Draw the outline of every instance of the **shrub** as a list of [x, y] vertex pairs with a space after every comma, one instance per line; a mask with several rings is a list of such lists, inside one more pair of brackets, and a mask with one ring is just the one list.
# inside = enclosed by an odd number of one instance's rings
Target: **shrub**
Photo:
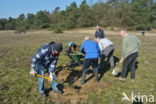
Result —
[[128, 27], [127, 30], [130, 31], [136, 30], [136, 27]]
[[63, 32], [62, 28], [58, 27], [57, 26], [54, 30], [55, 33], [63, 33]]

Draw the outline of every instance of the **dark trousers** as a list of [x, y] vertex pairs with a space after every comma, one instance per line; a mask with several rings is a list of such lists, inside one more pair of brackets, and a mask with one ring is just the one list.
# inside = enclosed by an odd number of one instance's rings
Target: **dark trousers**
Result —
[[98, 58], [91, 58], [89, 59], [85, 59], [83, 65], [83, 69], [82, 73], [85, 74], [86, 74], [89, 67], [92, 66], [93, 68], [94, 73], [98, 73]]
[[133, 53], [126, 58], [123, 63], [121, 76], [122, 78], [126, 78], [128, 71], [129, 68], [131, 72], [131, 79], [135, 79], [135, 72], [136, 66], [135, 68], [136, 64], [135, 66], [136, 63], [136, 59], [138, 55], [138, 52], [134, 52], [136, 53]]

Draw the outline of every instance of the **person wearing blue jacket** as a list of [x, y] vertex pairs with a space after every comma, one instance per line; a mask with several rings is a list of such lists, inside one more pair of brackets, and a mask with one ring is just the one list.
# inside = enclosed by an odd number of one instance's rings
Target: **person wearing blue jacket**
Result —
[[[37, 73], [43, 76], [44, 76], [44, 70], [46, 69], [49, 74], [49, 78], [52, 80], [56, 80], [55, 69], [56, 65], [58, 60], [59, 54], [62, 50], [62, 48], [63, 48], [61, 43], [59, 43], [51, 42], [50, 44], [46, 44], [41, 46], [37, 51], [32, 58], [31, 65], [31, 67], [30, 74], [34, 76], [36, 72]], [[39, 92], [41, 96], [41, 97], [45, 97], [44, 84], [44, 79], [39, 77], [38, 80], [39, 78]], [[57, 85], [59, 84], [56, 82], [52, 82], [51, 85], [53, 90], [59, 93], [63, 93], [58, 89]]]
[[80, 48], [80, 51], [84, 53], [85, 55], [84, 63], [83, 64], [82, 77], [81, 84], [84, 84], [86, 79], [86, 74], [89, 67], [92, 66], [93, 68], [94, 73], [96, 81], [99, 82], [98, 75], [99, 70], [98, 69], [98, 60], [100, 53], [100, 49], [98, 45], [95, 41], [89, 39], [89, 37], [85, 37], [84, 40], [84, 41]]

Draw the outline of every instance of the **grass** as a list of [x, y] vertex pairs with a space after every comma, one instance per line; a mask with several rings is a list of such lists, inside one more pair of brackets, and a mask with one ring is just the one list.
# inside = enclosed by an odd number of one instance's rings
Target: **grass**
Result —
[[[42, 104], [56, 103], [59, 104], [63, 103], [68, 104], [84, 103], [91, 104], [133, 104], [127, 101], [125, 102], [121, 102], [122, 97], [123, 97], [122, 93], [125, 92], [130, 98], [132, 91], [136, 94], [140, 93], [140, 95], [154, 95], [156, 98], [156, 83], [155, 79], [156, 79], [155, 71], [156, 66], [155, 62], [156, 58], [155, 51], [156, 53], [156, 36], [147, 36], [143, 37], [138, 35], [142, 42], [142, 48], [141, 48], [138, 60], [139, 64], [138, 63], [138, 68], [136, 72], [136, 79], [135, 83], [130, 81], [130, 76], [127, 77], [126, 82], [121, 82], [111, 75], [111, 70], [105, 73], [100, 82], [101, 83], [96, 83], [91, 76], [92, 74], [87, 75], [92, 78], [84, 85], [79, 84], [80, 77], [80, 73], [79, 73], [83, 66], [79, 66], [69, 71], [67, 68], [62, 68], [58, 75], [59, 80], [63, 81], [67, 80], [67, 84], [75, 80], [77, 80], [72, 84], [75, 86], [69, 85], [64, 86], [64, 95], [58, 95], [50, 91], [48, 98], [42, 99], [40, 98], [38, 92], [38, 81], [36, 77], [32, 78], [29, 74], [31, 58], [37, 49], [40, 45], [48, 43], [53, 40], [57, 42], [62, 42], [65, 46], [69, 41], [73, 41], [80, 45], [84, 36], [89, 35], [93, 38], [92, 32], [94, 31], [89, 31], [89, 29], [83, 33], [83, 29], [76, 29], [74, 30], [66, 31], [60, 34], [56, 34], [50, 31], [45, 30], [39, 31], [30, 31], [23, 35], [19, 35], [15, 34], [11, 31], [0, 31], [0, 74], [1, 78], [0, 83], [0, 104], [37, 104], [35, 103]], [[116, 47], [115, 56], [120, 58], [121, 52], [121, 38], [117, 35], [113, 35], [118, 33], [114, 31], [112, 36], [110, 31], [106, 31], [107, 36], [114, 42]], [[68, 64], [70, 60], [63, 52], [60, 57], [57, 67], [61, 67], [66, 64]], [[49, 82], [45, 81], [45, 88], [50, 88]], [[143, 104], [149, 104], [151, 103], [145, 102]], [[135, 32], [131, 33], [139, 34]]]

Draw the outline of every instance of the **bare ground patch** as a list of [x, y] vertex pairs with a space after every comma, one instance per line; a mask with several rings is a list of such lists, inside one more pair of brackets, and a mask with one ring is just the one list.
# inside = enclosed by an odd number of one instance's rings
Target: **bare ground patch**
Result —
[[[76, 74], [82, 74], [80, 73], [75, 73], [72, 75], [69, 74], [73, 72], [68, 70], [63, 70], [59, 73], [58, 78], [59, 80], [63, 82], [64, 82], [64, 86], [63, 90], [64, 92], [62, 95], [60, 94], [55, 93], [54, 91], [50, 91], [49, 96], [50, 98], [51, 96], [51, 101], [56, 103], [56, 102], [58, 103], [65, 102], [69, 104], [76, 104], [82, 102], [83, 102], [88, 98], [88, 94], [90, 93], [94, 93], [98, 94], [102, 92], [103, 89], [109, 86], [109, 84], [105, 82], [99, 82], [99, 83], [95, 81], [93, 77], [93, 73], [91, 73], [87, 75], [87, 79], [90, 79], [83, 85], [81, 85], [80, 81], [81, 77], [77, 78], [77, 76], [81, 76]], [[70, 80], [69, 76], [72, 77], [74, 77]], [[72, 80], [76, 79], [75, 81]]]

